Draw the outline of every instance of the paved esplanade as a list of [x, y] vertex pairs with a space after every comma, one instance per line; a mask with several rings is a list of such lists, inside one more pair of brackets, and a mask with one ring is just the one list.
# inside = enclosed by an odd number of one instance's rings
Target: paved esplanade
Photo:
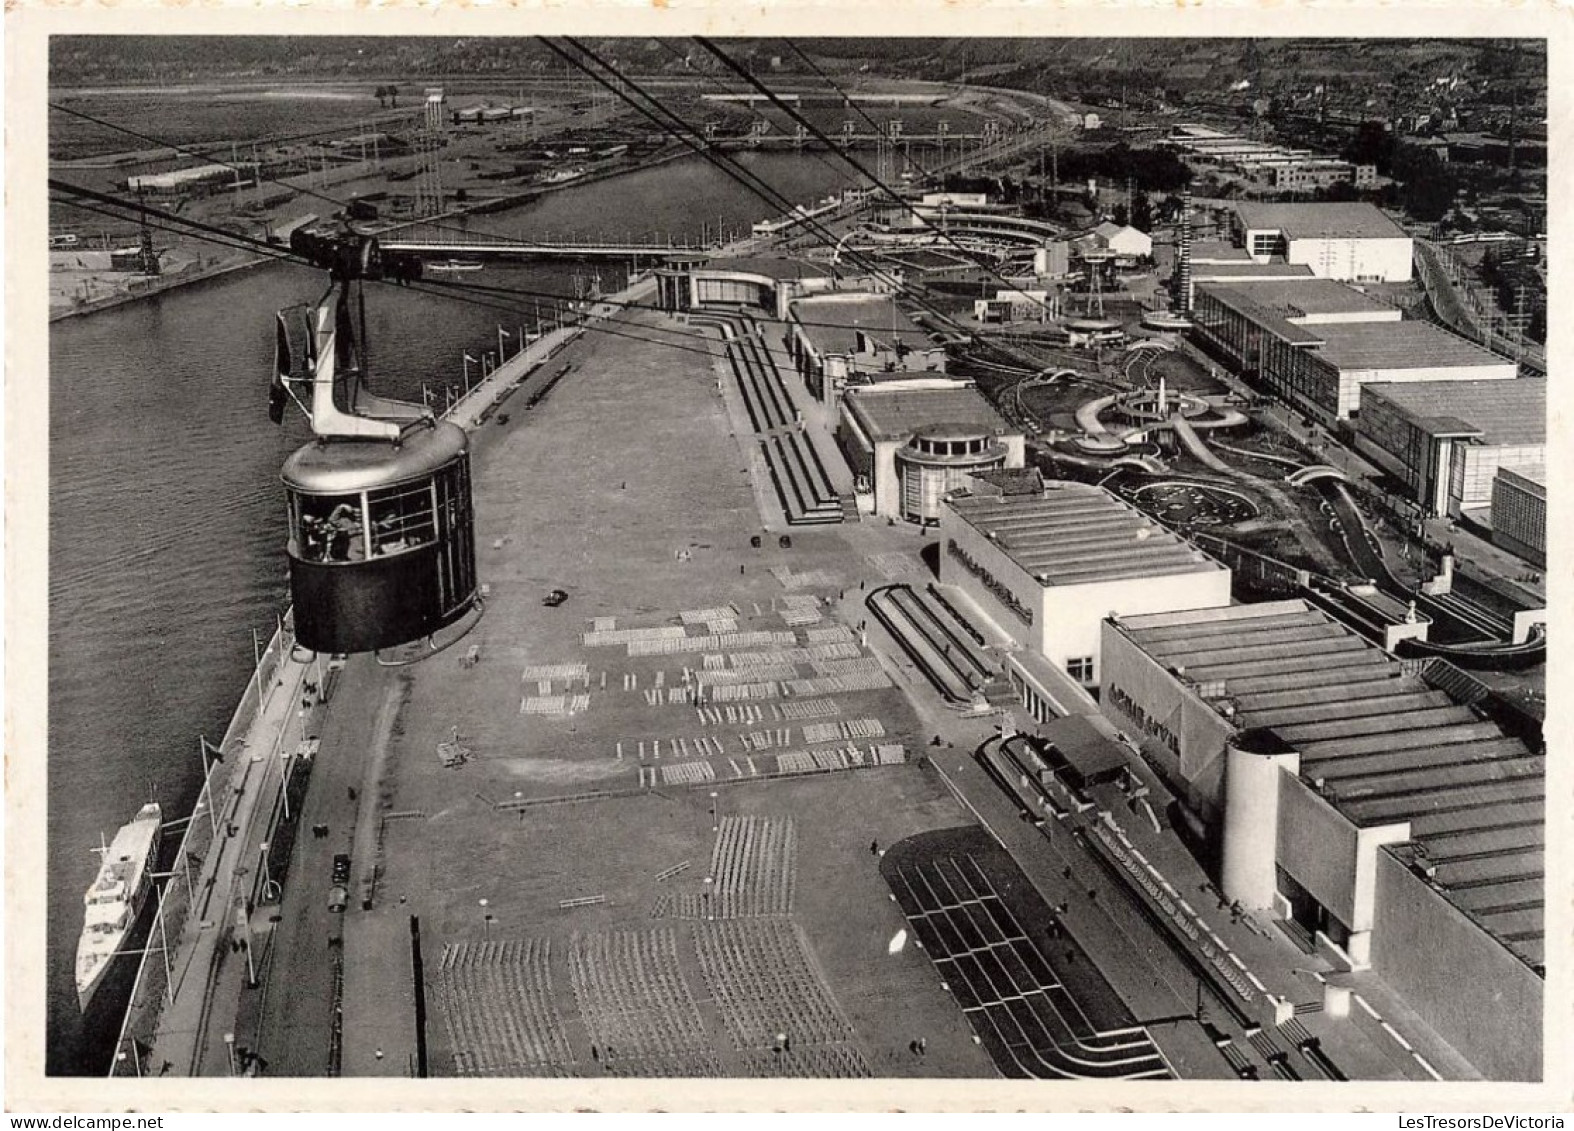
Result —
[[[306, 733], [307, 718], [301, 714], [302, 682], [315, 668], [314, 657], [285, 656], [264, 693], [263, 706], [232, 745], [229, 756], [251, 760], [247, 768], [236, 767], [232, 790], [211, 799], [221, 836], [193, 880], [199, 894], [189, 923], [166, 925], [181, 940], [169, 958], [173, 996], [161, 1008], [144, 1072], [158, 1072], [166, 1062], [172, 1075], [226, 1075], [243, 1066], [232, 1063], [231, 1050], [255, 1047], [258, 1028], [266, 1020], [268, 995], [284, 992], [296, 972], [272, 968], [273, 947], [308, 919], [305, 908], [294, 908], [292, 924], [269, 913], [290, 912], [292, 902], [255, 911], [250, 922], [252, 946], [237, 948], [239, 915], [253, 892], [256, 866], [270, 832], [267, 826], [289, 756]], [[465, 428], [474, 428], [480, 416], [510, 387], [585, 331], [585, 324], [619, 312], [623, 304], [651, 294], [655, 285], [647, 279], [592, 307], [580, 323], [550, 332], [495, 369], [455, 406], [450, 418]], [[308, 826], [308, 813], [295, 814], [301, 828]], [[254, 972], [262, 984], [256, 990], [248, 987]], [[332, 711], [313, 728], [333, 722]], [[297, 836], [297, 852], [310, 839]], [[318, 766], [314, 779], [327, 771]]]
[[[173, 995], [162, 1007], [149, 1058], [150, 1065], [168, 1064], [175, 1075], [228, 1075], [231, 1065], [225, 1035], [234, 1033], [241, 988], [248, 979], [247, 952], [231, 949], [253, 887], [254, 871], [269, 833], [267, 822], [295, 741], [304, 738], [301, 683], [314, 664], [288, 655], [283, 658], [263, 696], [262, 708], [226, 755], [248, 763], [234, 769], [229, 792], [210, 798], [213, 814], [221, 823], [215, 848], [209, 851], [195, 880], [199, 895], [170, 960]], [[193, 820], [206, 820], [206, 814], [194, 814]]]

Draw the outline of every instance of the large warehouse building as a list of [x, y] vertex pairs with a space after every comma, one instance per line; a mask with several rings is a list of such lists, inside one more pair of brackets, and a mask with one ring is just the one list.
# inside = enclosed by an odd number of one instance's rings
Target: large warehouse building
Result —
[[1537, 474], [1545, 465], [1546, 381], [1531, 378], [1514, 380], [1372, 383], [1361, 386], [1356, 448], [1408, 484], [1414, 496], [1431, 514], [1462, 517], [1466, 511], [1491, 507], [1498, 468]]
[[1517, 365], [1427, 322], [1402, 320], [1400, 311], [1327, 279], [1277, 280], [1198, 284], [1193, 311], [1194, 332], [1199, 341], [1258, 386], [1325, 422], [1346, 419], [1360, 409], [1360, 386], [1372, 382], [1468, 381], [1511, 380], [1517, 376]]
[[1413, 241], [1398, 224], [1373, 205], [1365, 203], [1239, 203], [1235, 208], [1232, 227], [1234, 239], [1260, 264], [1276, 259], [1307, 266], [1318, 277], [1351, 282], [1409, 282], [1412, 276]]
[[1474, 680], [1439, 660], [1419, 670], [1393, 659], [1301, 599], [1186, 612], [1109, 618], [1103, 625], [1101, 704], [1109, 720], [1139, 739], [1143, 757], [1204, 822], [1221, 850], [1220, 878], [1224, 896], [1252, 909], [1268, 909], [1340, 968], [1371, 971], [1490, 1079], [1539, 1079], [1544, 955], [1543, 921], [1545, 761], [1467, 702]]
[[977, 390], [956, 381], [949, 387], [928, 387], [921, 381], [885, 383], [848, 389], [842, 402], [836, 438], [852, 469], [873, 497], [875, 515], [922, 523], [938, 522], [943, 496], [966, 485], [971, 474], [1001, 468], [1022, 468], [1024, 461], [1024, 434], [1010, 426]]
[[1102, 618], [1111, 615], [1216, 607], [1229, 604], [1231, 575], [1227, 568], [1100, 487], [1065, 481], [1051, 481], [1035, 494], [991, 493], [989, 484], [977, 480], [971, 494], [953, 496], [941, 506], [940, 582], [959, 589], [1006, 634], [1027, 648], [1038, 652], [1084, 685], [1098, 682]]

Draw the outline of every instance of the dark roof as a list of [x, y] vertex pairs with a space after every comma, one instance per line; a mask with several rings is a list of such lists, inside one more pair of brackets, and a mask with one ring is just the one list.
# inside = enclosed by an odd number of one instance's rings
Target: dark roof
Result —
[[1404, 230], [1374, 205], [1366, 203], [1241, 203], [1236, 205], [1236, 212], [1244, 228], [1256, 230], [1280, 230], [1287, 238], [1300, 239], [1329, 238], [1408, 238]]
[[1194, 263], [1192, 270], [1194, 280], [1200, 283], [1212, 279], [1250, 279], [1313, 278], [1312, 267], [1302, 264], [1290, 264], [1281, 260], [1276, 259], [1266, 263], [1257, 263], [1249, 261], [1222, 263]]
[[1461, 429], [1478, 436], [1488, 445], [1500, 446], [1545, 444], [1546, 436], [1546, 380], [1534, 378], [1507, 380], [1424, 381], [1418, 382], [1376, 382], [1363, 384], [1361, 394], [1388, 401], [1433, 434], [1457, 434]]
[[1271, 279], [1231, 282], [1230, 287], [1259, 305], [1287, 318], [1334, 314], [1382, 314], [1391, 318], [1398, 313], [1396, 309], [1342, 283], [1330, 279], [1306, 277], [1294, 279]]
[[1253, 299], [1248, 293], [1234, 284], [1207, 283], [1198, 285], [1198, 290], [1207, 294], [1269, 332], [1292, 344], [1311, 346], [1322, 344], [1323, 338], [1320, 333], [1289, 322], [1282, 313]]
[[888, 346], [896, 339], [913, 349], [926, 350], [932, 348], [928, 335], [903, 312], [889, 296], [866, 294], [844, 294], [798, 299], [789, 305], [813, 345], [823, 355], [849, 355], [857, 351], [857, 335], [859, 331]]
[[1126, 748], [1118, 741], [1116, 728], [1101, 716], [1071, 715], [1041, 725], [1038, 729], [1041, 737], [1053, 744], [1068, 763], [1085, 780], [1092, 781], [1114, 774], [1126, 767], [1128, 758]]
[[998, 489], [1002, 496], [1025, 495], [1036, 495], [1042, 492], [1044, 483], [1041, 472], [1035, 467], [1025, 467], [1008, 469], [1003, 468], [972, 473], [972, 477]]
[[833, 266], [788, 258], [760, 256], [712, 259], [693, 268], [696, 273], [733, 272], [761, 275], [778, 280], [792, 280], [808, 278], [836, 278], [839, 274]]
[[1017, 431], [973, 388], [915, 389], [889, 389], [876, 386], [848, 388], [844, 402], [871, 440], [902, 440], [921, 430], [937, 427], [955, 428], [969, 435], [999, 435]]
[[1492, 353], [1461, 337], [1428, 322], [1407, 320], [1396, 322], [1344, 323], [1321, 323], [1316, 326], [1317, 335], [1325, 342], [1317, 354], [1341, 369], [1411, 369], [1477, 367], [1494, 366], [1515, 369], [1512, 361]]

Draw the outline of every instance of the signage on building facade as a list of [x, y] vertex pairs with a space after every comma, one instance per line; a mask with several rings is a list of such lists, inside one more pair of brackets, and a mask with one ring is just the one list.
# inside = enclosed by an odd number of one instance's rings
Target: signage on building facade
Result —
[[1111, 685], [1109, 691], [1110, 701], [1123, 713], [1134, 722], [1142, 732], [1159, 741], [1175, 755], [1179, 757], [1179, 745], [1178, 736], [1168, 727], [1157, 719], [1152, 717], [1123, 689], [1117, 686]]
[[990, 592], [1011, 612], [1027, 624], [1032, 626], [1034, 619], [1033, 610], [1023, 605], [1011, 590], [1002, 583], [988, 570], [977, 562], [953, 540], [947, 540], [947, 552], [966, 570], [981, 581]]

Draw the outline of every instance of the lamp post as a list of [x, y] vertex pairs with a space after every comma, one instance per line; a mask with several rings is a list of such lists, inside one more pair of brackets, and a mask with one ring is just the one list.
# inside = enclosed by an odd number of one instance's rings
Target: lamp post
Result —
[[237, 1075], [235, 1048], [235, 1034], [232, 1032], [227, 1032], [223, 1034], [223, 1039], [226, 1045], [229, 1075], [233, 1077]]
[[252, 944], [252, 934], [245, 901], [242, 897], [237, 903], [236, 910], [237, 927], [240, 932], [240, 941], [245, 950], [247, 962], [247, 977], [246, 988], [255, 989], [258, 984], [253, 957]]
[[484, 938], [489, 940], [490, 928], [494, 920], [494, 916], [486, 909], [489, 907], [489, 900], [485, 898], [481, 898], [478, 902], [483, 912], [483, 926]]
[[712, 823], [712, 832], [719, 832], [719, 822], [717, 814], [717, 804], [718, 794], [715, 790], [709, 793], [711, 804], [710, 808]]
[[269, 860], [270, 842], [264, 840], [260, 845], [259, 851], [260, 865], [263, 877], [261, 895], [263, 902], [271, 902], [274, 896], [270, 895], [271, 890], [276, 886], [271, 878], [271, 871]]

